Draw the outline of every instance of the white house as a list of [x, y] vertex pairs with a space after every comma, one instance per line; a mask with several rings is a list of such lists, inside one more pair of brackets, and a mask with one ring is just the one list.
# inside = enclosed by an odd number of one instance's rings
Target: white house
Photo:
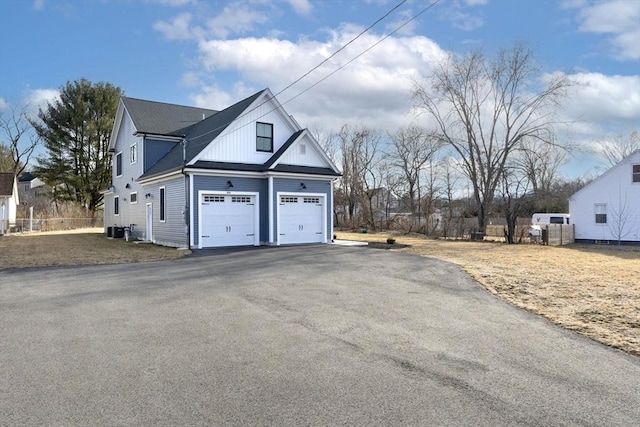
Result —
[[123, 97], [119, 104], [109, 147], [113, 160], [112, 185], [105, 192], [104, 222], [107, 233], [119, 238], [123, 228], [129, 228], [132, 237], [164, 245], [195, 249], [226, 246], [295, 244], [300, 243], [326, 243], [331, 240], [333, 224], [333, 181], [341, 174], [309, 131], [301, 127], [284, 109], [268, 88], [219, 111]]
[[575, 242], [580, 243], [616, 243], [640, 245], [640, 150], [636, 150], [613, 167], [570, 197], [569, 202], [569, 208], [572, 222], [575, 226]]
[[0, 173], [0, 234], [6, 233], [11, 225], [15, 224], [17, 208], [19, 205], [19, 198], [18, 194], [17, 181], [12, 173]]

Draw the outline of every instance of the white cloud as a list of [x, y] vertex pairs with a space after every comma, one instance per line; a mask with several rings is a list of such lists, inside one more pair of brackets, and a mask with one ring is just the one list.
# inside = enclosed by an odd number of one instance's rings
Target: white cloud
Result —
[[27, 93], [23, 101], [27, 108], [27, 112], [30, 116], [35, 117], [37, 116], [39, 109], [45, 110], [48, 103], [51, 103], [59, 99], [60, 92], [56, 89], [30, 89]]
[[191, 23], [192, 17], [191, 13], [186, 12], [178, 15], [169, 22], [161, 21], [154, 23], [153, 28], [163, 34], [164, 38], [171, 40], [184, 40], [201, 37], [204, 33], [202, 29], [198, 27], [191, 27]]
[[591, 33], [608, 35], [608, 41], [614, 50], [613, 56], [622, 60], [635, 60], [640, 59], [640, 1], [634, 0], [610, 0], [606, 2], [585, 1], [565, 3], [565, 7], [578, 8], [579, 31]]
[[233, 3], [225, 7], [222, 13], [207, 22], [208, 28], [211, 34], [221, 38], [225, 38], [232, 34], [241, 34], [250, 31], [254, 28], [254, 24], [264, 23], [268, 21], [267, 15], [253, 8], [243, 4]]
[[147, 2], [152, 3], [157, 3], [175, 7], [188, 5], [189, 4], [194, 4], [198, 1], [196, 0], [146, 0]]
[[0, 110], [3, 110], [9, 107], [9, 104], [4, 98], [0, 97]]
[[455, 0], [452, 2], [446, 4], [444, 8], [440, 9], [440, 19], [442, 20], [449, 21], [453, 27], [466, 31], [472, 31], [484, 25], [484, 18], [480, 11], [476, 9], [471, 10], [470, 7], [486, 4], [486, 1], [480, 0], [465, 0], [463, 5], [459, 0]]
[[287, 0], [288, 2], [297, 14], [305, 16], [310, 15], [313, 9], [313, 7], [309, 0]]
[[[285, 107], [302, 123], [323, 123], [325, 127], [336, 128], [347, 122], [365, 124], [375, 127], [395, 127], [412, 120], [410, 93], [412, 81], [446, 55], [433, 41], [421, 36], [389, 38], [351, 64], [290, 103]], [[302, 39], [296, 42], [264, 38], [243, 38], [231, 40], [217, 40], [201, 41], [199, 45], [201, 65], [210, 76], [218, 72], [237, 72], [244, 85], [225, 91], [215, 84], [202, 86], [202, 92], [192, 97], [198, 100], [210, 99], [215, 95], [231, 102], [267, 86], [276, 93], [322, 61], [363, 29], [355, 26], [345, 26], [329, 33], [329, 38], [325, 41]], [[303, 90], [335, 70], [368, 47], [380, 40], [381, 36], [365, 34], [356, 42], [301, 82], [277, 97], [283, 104]]]
[[34, 9], [39, 11], [44, 9], [44, 0], [34, 0], [33, 5], [33, 7]]

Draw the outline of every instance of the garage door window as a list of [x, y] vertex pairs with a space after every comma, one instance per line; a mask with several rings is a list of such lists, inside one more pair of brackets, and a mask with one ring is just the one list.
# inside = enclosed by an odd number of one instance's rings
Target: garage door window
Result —
[[296, 197], [281, 197], [281, 203], [298, 203], [298, 198]]
[[304, 203], [320, 204], [320, 198], [318, 197], [305, 197], [304, 199]]
[[203, 197], [203, 201], [206, 203], [224, 203], [224, 196], [218, 196], [208, 195], [204, 195]]
[[251, 198], [248, 196], [232, 196], [232, 198], [231, 202], [234, 203], [249, 203], [251, 202]]

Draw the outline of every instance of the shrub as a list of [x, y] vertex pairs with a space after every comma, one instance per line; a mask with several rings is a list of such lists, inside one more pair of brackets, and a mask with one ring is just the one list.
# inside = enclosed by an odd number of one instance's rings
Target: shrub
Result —
[[389, 237], [388, 239], [387, 237], [387, 244], [395, 244], [396, 240], [393, 238]]

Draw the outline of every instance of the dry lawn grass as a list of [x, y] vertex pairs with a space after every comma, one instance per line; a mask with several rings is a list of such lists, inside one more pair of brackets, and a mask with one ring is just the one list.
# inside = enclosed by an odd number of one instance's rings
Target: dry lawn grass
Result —
[[[393, 235], [397, 243], [411, 245], [398, 251], [437, 258], [460, 265], [475, 279], [493, 293], [515, 305], [539, 314], [563, 326], [606, 344], [640, 356], [640, 247], [608, 247], [589, 245], [574, 245], [559, 247], [523, 244], [519, 245], [485, 242], [439, 241], [412, 236]], [[385, 242], [389, 234], [364, 234], [337, 232], [338, 239]]]
[[106, 239], [101, 229], [85, 229], [62, 232], [48, 232], [28, 234], [7, 235], [0, 237], [0, 269], [35, 267], [104, 264], [112, 264], [175, 259], [191, 252], [149, 244], [137, 244], [133, 242], [127, 242], [123, 239]]

